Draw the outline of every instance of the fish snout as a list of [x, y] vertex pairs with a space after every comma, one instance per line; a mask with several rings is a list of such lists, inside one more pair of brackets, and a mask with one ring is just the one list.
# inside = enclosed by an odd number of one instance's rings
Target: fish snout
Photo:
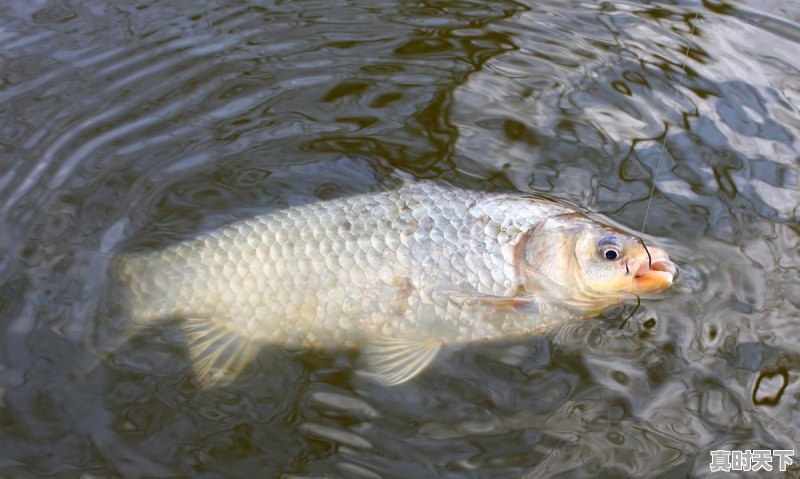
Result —
[[671, 286], [678, 271], [677, 265], [669, 259], [668, 255], [662, 250], [650, 247], [650, 258], [645, 257], [636, 271], [634, 275], [634, 286], [637, 291], [645, 293], [659, 291], [667, 288]]

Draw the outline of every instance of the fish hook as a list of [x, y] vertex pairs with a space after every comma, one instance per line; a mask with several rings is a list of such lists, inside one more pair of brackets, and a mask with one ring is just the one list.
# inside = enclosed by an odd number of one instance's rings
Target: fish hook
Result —
[[629, 315], [630, 316], [626, 317], [619, 327], [619, 329], [623, 329], [627, 323], [630, 318], [637, 312], [639, 308], [641, 303], [641, 299], [639, 295], [636, 295], [637, 301], [637, 305]]
[[648, 264], [649, 267], [652, 268], [652, 259], [651, 254], [650, 254], [645, 242], [644, 242], [643, 238], [639, 238], [641, 243], [645, 250], [647, 254], [649, 263]]

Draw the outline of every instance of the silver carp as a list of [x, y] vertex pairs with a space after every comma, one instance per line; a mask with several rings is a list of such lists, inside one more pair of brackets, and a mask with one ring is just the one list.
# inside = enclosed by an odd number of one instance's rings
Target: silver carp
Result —
[[279, 210], [238, 222], [159, 251], [122, 255], [115, 260], [115, 272], [127, 311], [137, 324], [165, 318], [182, 318], [198, 378], [206, 386], [228, 381], [246, 366], [261, 344], [268, 343], [293, 348], [360, 347], [372, 372], [389, 385], [405, 382], [423, 370], [436, 356], [443, 345], [543, 333], [564, 320], [589, 317], [637, 297], [669, 288], [677, 269], [663, 250], [647, 246], [637, 237], [554, 202], [527, 195], [470, 191], [428, 182], [416, 182], [392, 191], [347, 197]]

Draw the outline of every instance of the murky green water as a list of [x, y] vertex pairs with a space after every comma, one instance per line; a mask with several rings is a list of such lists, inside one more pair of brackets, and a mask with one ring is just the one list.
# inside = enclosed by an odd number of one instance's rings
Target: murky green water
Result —
[[[3, 1], [0, 18], [0, 477], [366, 477], [705, 477], [713, 449], [794, 449], [800, 452], [800, 144], [800, 4], [796, 2], [395, 2]], [[671, 123], [646, 230], [661, 239], [684, 269], [679, 283], [664, 300], [644, 303], [626, 323], [625, 314], [565, 325], [549, 335], [463, 349], [405, 385], [385, 389], [354, 373], [357, 355], [265, 350], [252, 372], [231, 386], [203, 392], [194, 380], [182, 336], [171, 323], [146, 330], [82, 378], [81, 359], [107, 319], [97, 312], [106, 290], [106, 264], [111, 254], [134, 247], [158, 247], [241, 217], [304, 201], [384, 188], [391, 169], [477, 189], [541, 191], [588, 206], [636, 229], [642, 224], [667, 123]], [[681, 87], [673, 100], [687, 44], [691, 46]]]

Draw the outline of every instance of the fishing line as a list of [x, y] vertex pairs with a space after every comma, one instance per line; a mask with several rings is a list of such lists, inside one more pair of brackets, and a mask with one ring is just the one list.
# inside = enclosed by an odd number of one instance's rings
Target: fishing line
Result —
[[[653, 178], [653, 182], [645, 213], [641, 232], [644, 233], [653, 197], [662, 160], [664, 153], [671, 124], [669, 118], [667, 118], [666, 128], [661, 148]], [[677, 96], [681, 86], [685, 72], [685, 68], [691, 46], [689, 43], [686, 48], [678, 84], [674, 92], [672, 100], [673, 105], [673, 109], [677, 109]], [[699, 13], [695, 11], [695, 13], [690, 33], [690, 37], [694, 36], [695, 26]]]
[[[653, 177], [653, 182], [648, 200], [641, 231], [642, 235], [644, 233], [656, 186], [661, 164], [666, 147], [669, 132], [671, 125], [669, 118], [667, 118], [665, 132], [655, 170]], [[673, 109], [677, 110], [677, 96], [682, 84], [689, 52], [691, 48], [691, 42], [688, 42], [681, 67], [681, 71], [678, 83], [673, 94], [672, 101]], [[636, 294], [637, 305], [629, 315], [625, 318], [620, 326], [620, 329], [624, 327], [628, 321], [638, 310], [641, 304], [641, 298]], [[652, 269], [652, 257], [643, 238], [639, 238], [642, 245], [648, 257], [648, 265]], [[690, 33], [690, 37], [694, 36], [695, 26], [699, 12], [695, 11]]]

